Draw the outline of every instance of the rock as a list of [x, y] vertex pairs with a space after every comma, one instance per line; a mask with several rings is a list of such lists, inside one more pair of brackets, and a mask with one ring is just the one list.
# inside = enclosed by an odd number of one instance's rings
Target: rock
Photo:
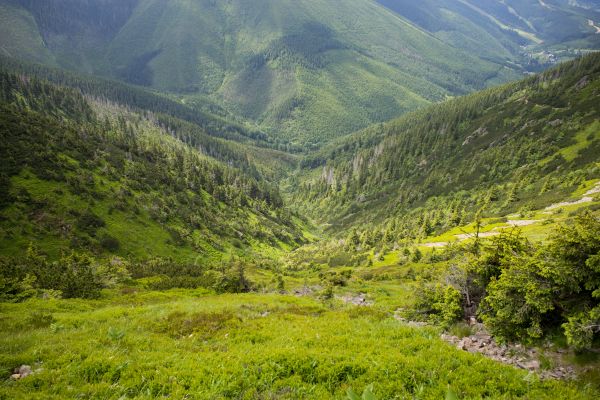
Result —
[[307, 296], [314, 292], [313, 288], [307, 286], [303, 286], [302, 288], [294, 290], [294, 295], [297, 296]]
[[32, 368], [28, 365], [21, 365], [23, 366], [19, 367], [17, 371], [14, 371], [20, 375], [21, 379], [26, 377], [30, 375], [32, 372]]
[[414, 321], [409, 321], [407, 324], [408, 326], [413, 327], [424, 327], [428, 325], [426, 322]]
[[589, 83], [589, 76], [585, 75], [580, 81], [579, 80], [575, 86], [576, 90], [580, 90], [586, 87]]
[[[504, 344], [500, 345], [496, 343], [492, 336], [486, 331], [484, 326], [481, 326], [474, 335], [462, 338], [447, 334], [440, 335], [441, 339], [451, 344], [455, 345], [458, 349], [474, 353], [479, 353], [493, 360], [531, 372], [537, 373], [541, 379], [572, 379], [576, 377], [576, 372], [574, 368], [570, 366], [566, 367], [561, 366], [554, 369], [541, 371], [541, 364], [538, 358], [540, 353], [537, 349], [529, 348], [520, 344]], [[554, 356], [561, 354], [561, 352], [555, 351]], [[548, 356], [548, 351], [543, 352]]]
[[467, 337], [465, 337], [458, 342], [457, 347], [462, 350], [465, 350], [470, 351], [473, 344], [471, 338]]
[[22, 365], [19, 367], [14, 369], [13, 373], [10, 378], [14, 380], [19, 380], [24, 378], [32, 374], [33, 373], [32, 368], [28, 365]]
[[560, 119], [555, 119], [557, 120], [554, 120], [550, 122], [549, 123], [550, 126], [555, 127], [556, 127], [562, 124], [564, 122]]
[[458, 342], [460, 340], [455, 336], [444, 334], [443, 334], [439, 337], [443, 340], [452, 344], [454, 344]]
[[532, 360], [524, 364], [526, 368], [527, 369], [531, 371], [538, 370], [540, 369], [540, 365], [539, 361], [535, 360]]

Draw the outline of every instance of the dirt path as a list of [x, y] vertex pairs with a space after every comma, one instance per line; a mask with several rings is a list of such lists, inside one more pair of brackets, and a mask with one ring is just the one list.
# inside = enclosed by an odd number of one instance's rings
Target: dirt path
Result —
[[[480, 232], [477, 237], [482, 238], [483, 238], [495, 236], [500, 234], [500, 233], [497, 229], [499, 228], [495, 228], [494, 230], [487, 232]], [[456, 238], [462, 241], [463, 240], [472, 239], [470, 238], [474, 238], [478, 235], [476, 233], [469, 233], [467, 234], [463, 234], [455, 235]]]
[[540, 220], [508, 220], [507, 223], [509, 226], [514, 227], [520, 227], [532, 225], [538, 222], [540, 222]]
[[430, 243], [423, 243], [422, 246], [428, 248], [439, 248], [446, 247], [448, 244], [448, 242], [434, 242]]
[[[582, 197], [578, 200], [553, 204], [545, 208], [545, 214], [551, 214], [549, 211], [566, 206], [588, 203], [594, 201], [593, 195], [600, 193], [600, 182], [597, 182], [594, 187], [584, 193]], [[532, 225], [543, 221], [543, 219], [539, 220], [509, 220], [506, 222], [507, 226], [497, 227], [490, 231], [486, 232], [480, 232], [478, 237], [482, 238], [491, 237], [499, 235], [501, 231], [510, 227], [523, 227]], [[431, 242], [429, 243], [423, 243], [419, 245], [428, 248], [440, 248], [448, 246], [450, 242]], [[462, 234], [454, 235], [458, 241], [462, 241], [475, 238], [476, 233], [466, 233]]]
[[584, 193], [583, 197], [578, 200], [570, 202], [564, 202], [553, 204], [545, 208], [545, 211], [549, 211], [566, 206], [582, 204], [591, 202], [595, 199], [592, 196], [597, 193], [600, 193], [600, 182], [598, 182], [593, 188]]

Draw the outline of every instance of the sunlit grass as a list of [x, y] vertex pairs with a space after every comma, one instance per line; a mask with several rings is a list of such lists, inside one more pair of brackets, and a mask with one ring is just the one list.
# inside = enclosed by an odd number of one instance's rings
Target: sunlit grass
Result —
[[[11, 369], [22, 364], [32, 365], [37, 373], [20, 381], [3, 380], [0, 389], [3, 396], [10, 399], [111, 398], [154, 398], [158, 397], [212, 399], [218, 398], [341, 399], [350, 386], [358, 391], [372, 383], [379, 399], [413, 397], [417, 392], [422, 399], [442, 399], [449, 386], [463, 398], [594, 398], [594, 392], [569, 383], [548, 382], [542, 383], [526, 378], [527, 373], [456, 349], [438, 339], [439, 332], [433, 328], [410, 328], [401, 324], [379, 308], [363, 308], [275, 294], [223, 295], [206, 295], [199, 291], [173, 291], [163, 293], [145, 292], [124, 296], [108, 291], [100, 301], [63, 300], [51, 301], [34, 300], [23, 304], [2, 304], [2, 327], [0, 368], [7, 376]], [[54, 322], [48, 327], [33, 328], [28, 321], [33, 313], [50, 314]], [[381, 299], [392, 286], [382, 285], [373, 293]], [[394, 298], [400, 294], [391, 290], [387, 297]]]

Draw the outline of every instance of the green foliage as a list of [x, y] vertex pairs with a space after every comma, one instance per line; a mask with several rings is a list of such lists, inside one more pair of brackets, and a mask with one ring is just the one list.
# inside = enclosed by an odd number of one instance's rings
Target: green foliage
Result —
[[84, 255], [74, 254], [61, 257], [59, 261], [49, 262], [46, 257], [40, 255], [36, 248], [30, 245], [24, 257], [16, 258], [0, 258], [0, 282], [2, 282], [2, 289], [1, 296], [3, 301], [19, 302], [35, 296], [42, 292], [38, 289], [51, 289], [56, 292], [67, 297], [96, 297], [102, 285], [93, 272], [92, 259]]
[[439, 283], [430, 283], [423, 280], [419, 280], [415, 292], [415, 302], [414, 307], [417, 314], [412, 316], [419, 318], [425, 316], [431, 321], [447, 328], [455, 322], [463, 318], [463, 297], [460, 291], [449, 285], [446, 286]]
[[368, 385], [363, 391], [361, 396], [360, 396], [354, 392], [350, 387], [347, 392], [347, 396], [348, 400], [377, 400], [377, 398], [373, 392], [373, 385]]
[[331, 285], [332, 286], [338, 286], [342, 287], [347, 285], [348, 281], [352, 276], [352, 269], [334, 269], [329, 271], [320, 273], [319, 276], [320, 280], [325, 283], [325, 286]]
[[[379, 245], [392, 244], [438, 234], [476, 220], [478, 212], [481, 217], [500, 216], [529, 209], [539, 209], [566, 197], [583, 181], [598, 178], [597, 156], [600, 142], [597, 132], [598, 111], [597, 107], [600, 70], [599, 54], [592, 54], [575, 61], [563, 64], [538, 76], [449, 101], [404, 116], [388, 123], [376, 125], [348, 137], [333, 142], [303, 159], [300, 171], [289, 179], [286, 188], [289, 198], [305, 213], [326, 224], [330, 233], [348, 236], [348, 229], [356, 228], [363, 245], [373, 248]], [[582, 144], [566, 159], [560, 152], [564, 149], [570, 149], [574, 142]]]
[[[407, 398], [444, 399], [450, 389], [459, 398], [566, 399], [597, 399], [599, 393], [594, 387], [581, 382], [527, 379], [527, 372], [455, 348], [439, 340], [437, 329], [409, 327], [391, 318], [374, 318], [367, 313], [350, 315], [348, 307], [323, 309], [320, 300], [302, 297], [268, 294], [206, 295], [192, 289], [162, 293], [141, 291], [123, 296], [118, 291], [108, 291], [106, 298], [92, 301], [65, 299], [54, 301], [33, 300], [19, 304], [2, 304], [2, 322], [0, 326], [0, 346], [3, 350], [0, 369], [7, 372], [23, 364], [31, 365], [36, 373], [17, 382], [6, 381], [0, 388], [0, 395], [12, 399], [70, 398], [75, 391], [85, 397], [142, 399], [168, 396], [174, 398], [195, 397], [199, 399], [231, 398], [336, 399], [348, 398], [348, 389], [353, 387], [360, 399], [365, 388], [379, 399]], [[37, 311], [51, 313], [62, 328], [24, 329], [29, 315]]]
[[596, 306], [590, 310], [569, 317], [567, 322], [562, 325], [569, 344], [578, 350], [582, 350], [591, 348], [593, 344], [595, 336], [600, 332], [600, 306]]
[[[0, 398], [38, 397], [141, 398], [338, 398], [444, 398], [598, 398], [593, 386], [524, 380], [524, 373], [456, 350], [438, 340], [438, 328], [413, 329], [389, 317], [409, 304], [411, 318], [429, 321], [461, 334], [469, 333], [458, 321], [479, 311], [480, 318], [502, 339], [539, 339], [562, 327], [569, 344], [578, 350], [594, 347], [600, 331], [600, 223], [596, 214], [583, 214], [541, 245], [525, 240], [519, 231], [505, 231], [487, 242], [481, 239], [514, 210], [526, 215], [589, 184], [597, 175], [599, 55], [588, 56], [527, 80], [438, 105], [340, 140], [304, 158], [297, 173], [281, 183], [298, 157], [263, 148], [299, 149], [224, 120], [232, 116], [219, 107], [202, 103], [202, 94], [217, 91], [228, 99], [228, 106], [303, 143], [308, 150], [325, 138], [431, 101], [476, 87], [497, 76], [490, 64], [458, 53], [368, 2], [343, 2], [334, 6], [320, 0], [266, 2], [256, 9], [235, 1], [208, 19], [234, 15], [242, 30], [215, 49], [210, 61], [193, 52], [194, 68], [172, 62], [171, 29], [203, 39], [196, 7], [218, 8], [223, 4], [201, 0], [182, 9], [182, 2], [153, 2], [129, 15], [128, 1], [120, 18], [88, 28], [103, 32], [111, 45], [105, 73], [183, 94], [171, 99], [135, 87], [2, 60], [5, 69], [20, 73], [0, 72], [0, 296], [2, 310], [0, 371], [24, 364], [45, 363], [32, 377], [0, 387]], [[126, 39], [140, 26], [164, 33], [165, 50], [148, 49], [142, 36], [134, 50]], [[438, 250], [420, 241], [453, 229], [476, 240]], [[358, 308], [332, 301], [337, 286], [348, 292], [368, 293], [375, 306]], [[320, 241], [290, 252], [312, 236], [303, 213], [330, 223]], [[353, 31], [339, 26], [377, 21], [379, 32], [363, 39], [369, 48], [357, 46]], [[72, 37], [81, 28], [60, 17], [42, 28]], [[462, 71], [465, 61], [480, 73], [439, 80], [441, 70]], [[397, 51], [394, 38], [413, 45], [421, 61]], [[63, 11], [67, 2], [49, 2], [48, 15], [36, 14], [36, 22]], [[181, 25], [158, 24], [165, 9], [181, 17]], [[165, 74], [165, 61], [180, 68], [171, 81]], [[302, 17], [289, 22], [285, 9], [303, 10]], [[285, 297], [303, 282], [303, 297]], [[90, 19], [88, 2], [81, 2], [82, 19]], [[270, 285], [280, 293], [251, 294]], [[211, 114], [195, 113], [195, 107], [211, 107]], [[426, 51], [430, 43], [439, 50], [433, 57]], [[268, 94], [268, 98], [243, 97], [248, 93]], [[365, 388], [360, 397], [349, 388]], [[574, 210], [561, 214], [568, 222]]]
[[598, 268], [598, 255], [600, 251], [600, 222], [596, 216], [588, 213], [578, 216], [574, 224], [560, 227], [548, 243], [539, 247], [535, 253], [527, 252], [509, 252], [499, 259], [500, 273], [499, 277], [492, 277], [486, 289], [487, 293], [480, 308], [481, 315], [485, 323], [498, 335], [505, 338], [539, 338], [555, 327], [563, 326], [569, 343], [578, 349], [589, 348], [598, 332], [598, 316], [600, 281], [600, 268]]
[[157, 327], [159, 332], [168, 334], [170, 336], [176, 338], [188, 337], [191, 335], [197, 335], [201, 340], [206, 340], [214, 336], [217, 332], [221, 330], [231, 321], [235, 320], [234, 315], [230, 312], [196, 313], [190, 315], [179, 312], [175, 312], [168, 315], [163, 321], [159, 322]]
[[531, 255], [533, 250], [532, 246], [518, 229], [514, 229], [510, 231], [504, 231], [499, 235], [491, 238], [490, 242], [484, 246], [484, 250], [477, 261], [471, 268], [474, 275], [475, 284], [482, 288], [486, 287], [492, 279], [497, 279], [501, 274], [503, 267], [510, 264], [509, 258], [516, 255], [525, 254]]
[[40, 311], [35, 311], [30, 314], [27, 321], [28, 325], [35, 329], [47, 328], [53, 324], [56, 320], [52, 314]]
[[11, 267], [8, 260], [0, 259], [0, 262], [2, 274], [0, 274], [0, 301], [5, 302], [19, 302], [35, 296], [37, 295], [37, 290], [35, 289], [36, 275], [25, 274], [23, 277], [13, 276], [7, 272]]
[[541, 267], [539, 260], [509, 257], [499, 279], [492, 279], [487, 289], [488, 294], [483, 301], [481, 308], [481, 313], [483, 320], [497, 336], [508, 338], [525, 339], [529, 337], [536, 339], [542, 337], [544, 332], [543, 328], [544, 316], [555, 309], [553, 302], [553, 292], [552, 287], [540, 273]]
[[253, 149], [241, 149], [230, 143], [207, 137], [199, 128], [171, 117], [164, 128], [148, 114], [136, 113], [107, 102], [83, 97], [79, 92], [55, 86], [33, 78], [0, 73], [0, 95], [4, 101], [0, 106], [0, 122], [2, 141], [0, 148], [0, 175], [8, 195], [0, 212], [0, 228], [9, 234], [0, 236], [0, 248], [7, 253], [18, 254], [34, 236], [39, 246], [53, 257], [70, 250], [87, 251], [100, 256], [115, 254], [123, 256], [132, 254], [140, 259], [155, 255], [195, 258], [201, 252], [211, 259], [228, 251], [240, 254], [260, 247], [277, 248], [305, 241], [297, 219], [285, 208], [277, 187], [261, 175], [263, 170], [251, 161]]

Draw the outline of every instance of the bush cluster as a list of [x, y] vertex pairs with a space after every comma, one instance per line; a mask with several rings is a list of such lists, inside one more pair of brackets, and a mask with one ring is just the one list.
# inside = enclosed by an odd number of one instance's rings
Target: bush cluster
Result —
[[218, 267], [182, 264], [169, 259], [156, 258], [138, 262], [129, 261], [116, 257], [106, 260], [97, 260], [85, 253], [75, 252], [63, 256], [56, 261], [51, 261], [31, 245], [25, 255], [19, 258], [0, 258], [0, 301], [11, 302], [19, 302], [32, 297], [99, 298], [102, 288], [112, 288], [125, 284], [135, 283], [131, 278], [149, 278], [143, 280], [147, 288], [157, 290], [166, 290], [174, 288], [185, 288], [189, 289], [204, 288], [220, 293], [237, 293], [250, 291], [253, 286], [246, 276], [244, 263], [238, 259], [224, 263]]
[[545, 244], [535, 245], [527, 241], [518, 230], [503, 233], [493, 239], [470, 257], [460, 266], [451, 269], [437, 282], [422, 280], [417, 286], [415, 307], [417, 316], [420, 312], [437, 322], [448, 324], [476, 312], [478, 316], [495, 335], [501, 339], [531, 341], [545, 337], [561, 328], [570, 345], [579, 350], [592, 347], [600, 332], [600, 220], [589, 212], [577, 217], [572, 224], [561, 226]]

